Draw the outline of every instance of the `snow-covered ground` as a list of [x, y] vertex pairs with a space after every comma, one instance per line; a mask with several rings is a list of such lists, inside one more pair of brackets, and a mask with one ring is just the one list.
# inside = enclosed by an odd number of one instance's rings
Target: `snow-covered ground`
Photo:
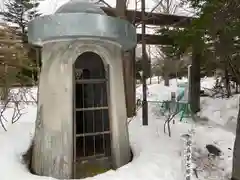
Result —
[[[184, 179], [184, 175], [182, 165], [182, 158], [183, 142], [181, 136], [193, 128], [195, 132], [193, 136], [193, 161], [197, 170], [198, 179], [203, 180], [211, 179], [226, 180], [230, 177], [232, 162], [232, 152], [235, 135], [236, 119], [238, 108], [238, 97], [237, 95], [229, 99], [214, 99], [206, 97], [201, 98], [202, 111], [198, 114], [206, 121], [201, 121], [194, 123], [189, 119], [184, 119], [184, 122], [178, 122], [179, 117], [175, 118], [175, 124], [171, 124], [171, 128], [172, 136], [170, 137], [163, 132], [163, 125], [166, 118], [159, 113], [159, 107], [153, 103], [149, 103], [149, 126], [142, 126], [141, 113], [141, 109], [138, 110], [137, 116], [133, 118], [129, 124], [129, 130], [131, 146], [134, 154], [134, 158], [132, 162], [115, 171], [111, 171], [88, 179], [93, 180], [144, 180], [177, 180]], [[33, 176], [29, 173], [21, 161], [21, 155], [27, 150], [34, 132], [34, 124], [36, 113], [36, 106], [30, 104], [24, 109], [25, 113], [17, 123], [7, 126], [8, 132], [1, 130], [0, 137], [1, 148], [0, 149], [0, 180], [50, 180], [53, 178]], [[162, 80], [160, 84], [154, 83], [148, 86], [148, 98], [153, 101], [169, 99], [171, 92], [177, 92], [177, 84], [181, 81], [185, 82], [188, 80], [183, 78], [182, 80], [170, 80], [170, 87], [164, 87]], [[213, 159], [209, 159], [207, 155], [206, 144], [213, 144], [221, 149], [223, 153], [220, 158]], [[201, 83], [202, 87], [212, 88], [214, 83], [213, 78], [204, 78]], [[13, 111], [10, 109], [5, 112], [5, 116], [11, 118]], [[137, 97], [142, 98], [141, 87], [137, 87]], [[36, 98], [36, 89], [32, 91]], [[197, 176], [193, 174], [193, 180]]]

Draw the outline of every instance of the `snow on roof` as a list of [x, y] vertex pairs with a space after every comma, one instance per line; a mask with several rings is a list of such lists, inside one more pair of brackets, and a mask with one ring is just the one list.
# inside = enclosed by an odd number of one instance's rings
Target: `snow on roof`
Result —
[[55, 13], [89, 13], [105, 15], [104, 11], [98, 6], [97, 5], [92, 3], [79, 0], [72, 0], [61, 6]]

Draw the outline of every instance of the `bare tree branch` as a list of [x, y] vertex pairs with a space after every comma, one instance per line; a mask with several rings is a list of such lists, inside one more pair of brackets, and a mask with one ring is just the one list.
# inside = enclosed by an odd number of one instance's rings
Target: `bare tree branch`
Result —
[[97, 4], [98, 3], [102, 3], [101, 2], [107, 6], [107, 7], [112, 8], [114, 8], [108, 4], [105, 0], [98, 0]]
[[[2, 127], [5, 131], [7, 130], [4, 121], [8, 123], [8, 119], [12, 123], [16, 123], [20, 119], [24, 112], [25, 105], [30, 104], [28, 103], [36, 104], [36, 98], [32, 98], [33, 96], [29, 88], [25, 88], [26, 83], [31, 84], [34, 80], [34, 78], [30, 76], [34, 69], [39, 68], [34, 66], [33, 65], [32, 61], [29, 57], [29, 49], [19, 40], [20, 38], [12, 28], [6, 25], [0, 29], [0, 105], [1, 103], [0, 110], [0, 123]], [[29, 75], [23, 75], [23, 69], [31, 74]], [[19, 88], [11, 88], [18, 83]], [[11, 114], [11, 117], [8, 116]], [[15, 41], [14, 43], [11, 41]]]

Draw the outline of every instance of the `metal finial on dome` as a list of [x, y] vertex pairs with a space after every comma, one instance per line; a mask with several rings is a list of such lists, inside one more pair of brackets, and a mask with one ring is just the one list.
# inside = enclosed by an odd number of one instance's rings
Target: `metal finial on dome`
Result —
[[80, 0], [72, 0], [63, 5], [55, 12], [56, 14], [61, 13], [83, 13], [98, 14], [105, 15], [105, 13], [100, 7], [95, 4], [85, 0], [86, 1]]

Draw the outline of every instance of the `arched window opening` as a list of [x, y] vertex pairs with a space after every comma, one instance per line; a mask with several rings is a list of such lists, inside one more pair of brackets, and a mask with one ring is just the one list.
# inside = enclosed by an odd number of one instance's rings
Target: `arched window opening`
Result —
[[[109, 115], [108, 98], [108, 86], [107, 79], [108, 71], [105, 67], [102, 60], [100, 56], [92, 52], [85, 52], [77, 58], [74, 69], [75, 73], [75, 99], [75, 114], [74, 112], [75, 118], [75, 145], [74, 150], [75, 158], [74, 156], [76, 162], [81, 162], [92, 159], [102, 159], [106, 160], [110, 159], [111, 155], [111, 148]], [[84, 166], [81, 166], [81, 171], [87, 171], [83, 170]], [[85, 176], [81, 172], [81, 177]]]

